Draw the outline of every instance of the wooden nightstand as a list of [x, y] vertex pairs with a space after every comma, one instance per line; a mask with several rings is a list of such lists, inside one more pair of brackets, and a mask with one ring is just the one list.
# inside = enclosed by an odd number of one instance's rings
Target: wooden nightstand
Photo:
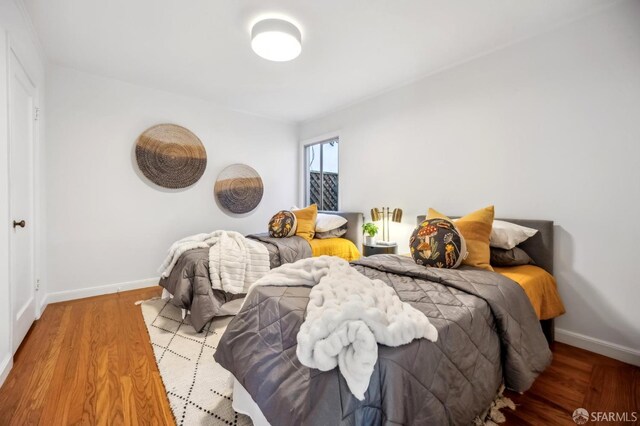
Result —
[[397, 250], [398, 248], [397, 244], [389, 246], [390, 245], [377, 245], [379, 244], [372, 245], [368, 245], [364, 244], [364, 248], [363, 253], [364, 256], [369, 256], [379, 254], [397, 254]]

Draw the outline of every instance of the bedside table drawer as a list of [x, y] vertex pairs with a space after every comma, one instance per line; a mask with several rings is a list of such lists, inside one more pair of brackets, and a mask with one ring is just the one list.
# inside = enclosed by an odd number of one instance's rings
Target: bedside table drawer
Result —
[[379, 254], [397, 254], [398, 245], [391, 246], [381, 245], [368, 245], [364, 244], [363, 256], [369, 256]]

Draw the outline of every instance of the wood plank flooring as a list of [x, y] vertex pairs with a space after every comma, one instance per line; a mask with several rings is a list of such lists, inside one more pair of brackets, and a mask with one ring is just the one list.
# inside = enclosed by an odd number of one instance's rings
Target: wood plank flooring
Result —
[[14, 367], [0, 391], [0, 425], [62, 425], [73, 424], [96, 425], [174, 424], [173, 419], [139, 307], [134, 302], [160, 295], [160, 287], [156, 287], [48, 305], [39, 322], [35, 323], [14, 358]]
[[639, 420], [631, 423], [601, 422], [588, 422], [587, 425], [640, 424], [640, 368], [597, 354], [560, 343], [555, 343], [552, 348], [554, 357], [552, 364], [536, 381], [530, 390], [523, 395], [507, 391], [507, 395], [517, 404], [517, 410], [513, 412], [505, 410], [509, 424], [520, 425], [576, 425], [571, 416], [576, 408], [584, 408], [589, 412], [636, 412]]
[[[60, 425], [75, 424], [98, 425], [109, 424], [144, 425], [149, 424], [170, 425], [174, 423], [139, 308], [134, 302], [160, 295], [160, 287], [156, 287], [49, 305], [40, 320], [35, 323], [15, 357], [13, 369], [0, 391], [0, 425]], [[590, 411], [640, 411], [640, 368], [563, 344], [557, 343], [553, 347], [554, 359], [552, 364], [525, 395], [507, 393], [519, 407], [515, 412], [506, 412], [508, 425], [575, 425], [570, 415], [580, 406]]]

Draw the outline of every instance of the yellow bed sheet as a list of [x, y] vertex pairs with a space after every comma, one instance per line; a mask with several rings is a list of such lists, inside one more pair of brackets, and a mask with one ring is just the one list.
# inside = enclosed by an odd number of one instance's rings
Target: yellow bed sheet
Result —
[[520, 265], [522, 266], [500, 267], [493, 266], [494, 271], [499, 273], [507, 277], [521, 285], [529, 298], [539, 319], [544, 320], [554, 318], [565, 313], [565, 309], [557, 289], [557, 285], [554, 277], [542, 268], [532, 265]]
[[358, 249], [352, 241], [344, 238], [337, 238], [319, 239], [313, 238], [309, 243], [312, 249], [312, 255], [316, 257], [324, 255], [336, 256], [349, 261], [360, 259], [361, 255]]

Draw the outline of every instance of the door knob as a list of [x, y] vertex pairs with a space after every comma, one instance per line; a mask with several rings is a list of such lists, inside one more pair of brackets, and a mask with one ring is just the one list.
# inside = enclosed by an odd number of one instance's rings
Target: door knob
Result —
[[19, 226], [19, 227], [24, 228], [26, 226], [26, 222], [23, 220], [22, 220], [18, 222], [14, 220], [13, 223], [13, 227], [14, 229]]

